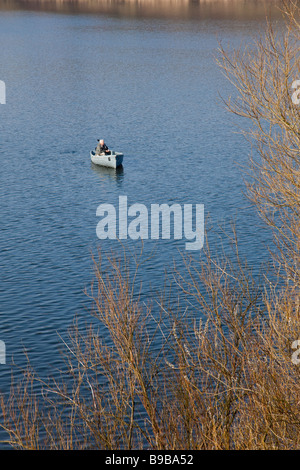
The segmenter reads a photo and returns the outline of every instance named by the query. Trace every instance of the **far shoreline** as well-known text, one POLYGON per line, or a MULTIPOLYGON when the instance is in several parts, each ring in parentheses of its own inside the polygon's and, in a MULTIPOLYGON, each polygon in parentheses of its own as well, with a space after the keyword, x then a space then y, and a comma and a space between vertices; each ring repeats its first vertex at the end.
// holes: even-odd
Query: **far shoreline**
POLYGON ((76 14, 76 13, 97 14, 105 14, 128 17, 157 17, 189 19, 203 19, 208 18, 231 19, 247 19, 251 20, 260 19, 264 19, 268 16, 279 19, 282 15, 280 8, 283 4, 282 0, 0 0, 0 13, 4 11, 37 11, 76 14))

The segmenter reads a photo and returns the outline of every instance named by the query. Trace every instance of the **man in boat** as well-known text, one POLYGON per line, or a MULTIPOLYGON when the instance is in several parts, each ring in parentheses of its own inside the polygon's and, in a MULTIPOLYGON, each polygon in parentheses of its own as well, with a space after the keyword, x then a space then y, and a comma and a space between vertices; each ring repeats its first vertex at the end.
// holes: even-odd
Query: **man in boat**
POLYGON ((98 144, 95 150, 96 155, 104 154, 108 155, 112 154, 111 153, 106 144, 105 144, 103 139, 99 140, 98 138, 98 144))

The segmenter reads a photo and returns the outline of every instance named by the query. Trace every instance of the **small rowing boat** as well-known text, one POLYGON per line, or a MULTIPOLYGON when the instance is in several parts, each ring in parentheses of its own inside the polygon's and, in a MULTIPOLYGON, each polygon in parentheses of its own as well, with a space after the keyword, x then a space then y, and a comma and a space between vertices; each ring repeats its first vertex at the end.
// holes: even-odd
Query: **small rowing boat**
POLYGON ((91 160, 94 164, 107 167, 116 168, 120 166, 122 164, 123 160, 123 154, 119 152, 110 151, 110 154, 97 154, 93 151, 91 151, 90 154, 91 160))

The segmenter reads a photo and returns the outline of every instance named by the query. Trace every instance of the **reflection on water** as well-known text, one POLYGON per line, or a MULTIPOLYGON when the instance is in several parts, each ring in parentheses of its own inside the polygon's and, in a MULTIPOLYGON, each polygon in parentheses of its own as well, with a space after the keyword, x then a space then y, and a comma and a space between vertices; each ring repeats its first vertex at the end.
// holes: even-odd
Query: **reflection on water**
POLYGON ((120 184, 120 187, 123 180, 124 174, 124 170, 123 165, 118 166, 120 167, 114 168, 106 167, 98 165, 95 164, 91 162, 91 167, 94 172, 103 180, 105 179, 116 180, 116 182, 120 184))
POLYGON ((0 0, 0 10, 9 10, 13 9, 18 10, 39 10, 64 13, 97 13, 113 15, 120 17, 136 17, 179 18, 189 20, 193 19, 218 18, 220 19, 225 18, 255 20, 266 17, 266 13, 272 12, 272 17, 280 17, 281 13, 278 7, 284 2, 281 0, 210 0, 126 0, 121 1, 101 0, 6 0, 0 0))

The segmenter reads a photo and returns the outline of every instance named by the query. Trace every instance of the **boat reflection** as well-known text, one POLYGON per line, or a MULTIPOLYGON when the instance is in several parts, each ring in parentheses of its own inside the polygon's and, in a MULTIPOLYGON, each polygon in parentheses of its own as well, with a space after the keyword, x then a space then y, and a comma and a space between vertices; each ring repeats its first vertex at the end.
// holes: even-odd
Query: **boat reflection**
POLYGON ((107 179, 108 178, 114 180, 119 184, 123 183, 124 171, 123 165, 118 166, 120 167, 114 168, 106 167, 98 165, 95 164, 91 162, 91 167, 94 172, 103 180, 107 179))

